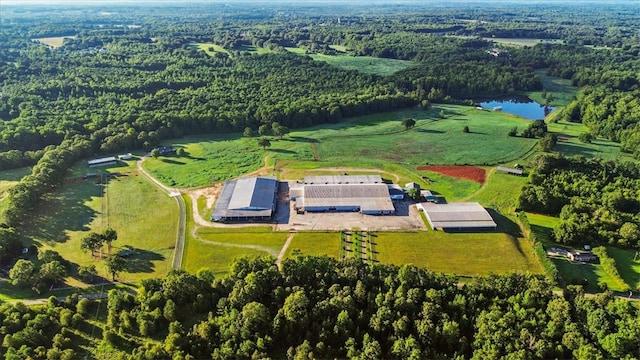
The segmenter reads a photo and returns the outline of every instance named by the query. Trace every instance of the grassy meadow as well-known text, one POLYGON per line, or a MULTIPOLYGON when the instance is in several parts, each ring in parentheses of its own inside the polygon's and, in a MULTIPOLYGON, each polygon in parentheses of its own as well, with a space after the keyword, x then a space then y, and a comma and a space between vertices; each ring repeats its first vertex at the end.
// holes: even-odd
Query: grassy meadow
POLYGON ((601 138, 596 138, 590 143, 581 142, 578 138, 580 134, 588 132, 588 128, 584 125, 580 123, 576 123, 561 121, 549 123, 548 127, 549 131, 555 133, 559 138, 555 150, 567 156, 578 155, 584 156, 588 158, 595 157, 607 160, 613 159, 635 161, 630 155, 620 151, 620 144, 601 138))
POLYGON ((376 238, 379 262, 401 265, 407 263, 425 267, 429 270, 467 276, 508 273, 514 271, 525 271, 533 273, 542 273, 542 269, 529 242, 525 239, 502 233, 449 233, 438 231, 417 232, 378 233, 376 238))
MULTIPOLYGON (((110 179, 106 186, 97 183, 97 178, 82 179, 74 176, 82 172, 104 172, 106 169, 89 169, 84 164, 76 166, 74 173, 62 187, 43 202, 26 221, 29 225, 25 230, 26 242, 38 245, 40 251, 48 249, 57 251, 74 266, 96 264, 100 276, 108 278, 103 262, 95 259, 91 255, 80 250, 80 240, 91 231, 102 232, 109 226, 118 232, 118 240, 113 243, 112 254, 126 246, 135 249, 135 254, 127 259, 128 272, 121 273, 119 280, 125 282, 136 282, 142 278, 165 275, 170 269, 177 234, 178 216, 178 207, 175 199, 171 198, 137 171, 134 164, 109 168, 109 172, 119 172, 124 175, 110 179)), ((73 286, 84 286, 77 279, 69 277, 67 283, 73 286)), ((104 255, 108 252, 105 246, 104 255)))
POLYGON ((414 167, 425 164, 496 164, 518 159, 530 151, 536 144, 535 140, 507 136, 508 131, 514 126, 524 128, 528 121, 503 113, 477 110, 471 107, 448 105, 441 105, 430 110, 408 109, 354 118, 338 124, 329 124, 307 129, 295 130, 280 140, 272 139, 270 148, 264 149, 257 145, 257 138, 247 138, 234 134, 224 137, 187 137, 174 142, 172 146, 185 148, 187 155, 181 157, 173 156, 146 160, 143 166, 166 185, 180 187, 196 187, 208 185, 262 169, 265 174, 278 175, 281 171, 288 172, 288 168, 305 170, 331 167, 350 168, 373 168, 400 174, 405 180, 414 181, 421 176, 414 167), (406 131, 401 121, 408 118, 416 118, 416 127, 406 131), (471 133, 462 133, 465 125, 470 127, 471 133), (446 119, 440 118, 439 111, 445 111, 446 119))
MULTIPOLYGON (((368 56, 356 56, 344 54, 333 55, 315 54, 317 53, 307 54, 306 49, 296 48, 286 48, 289 52, 310 56, 313 60, 326 62, 328 64, 344 70, 353 70, 368 74, 384 76, 389 76, 399 71, 406 69, 412 65, 412 61, 384 58, 380 58, 368 56)), ((344 47, 339 47, 336 49, 344 49, 344 47)))
POLYGON ((74 39, 77 37, 75 36, 60 36, 58 37, 50 37, 36 38, 32 39, 32 41, 36 41, 43 44, 53 48, 58 48, 63 46, 65 38, 66 39, 74 39))

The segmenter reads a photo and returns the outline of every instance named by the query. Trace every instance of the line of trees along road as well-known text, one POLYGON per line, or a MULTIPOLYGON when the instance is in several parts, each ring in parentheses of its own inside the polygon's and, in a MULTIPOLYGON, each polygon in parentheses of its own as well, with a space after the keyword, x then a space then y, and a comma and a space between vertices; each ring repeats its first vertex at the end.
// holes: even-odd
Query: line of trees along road
POLYGON ((284 260, 280 272, 271 258, 240 258, 232 265, 228 277, 218 280, 205 268, 195 275, 173 270, 166 278, 144 280, 136 295, 118 290, 110 291, 106 306, 72 296, 63 302, 51 301, 45 306, 28 308, 20 304, 0 305, 1 335, 4 339, 0 351, 6 359, 68 359, 93 354, 113 359, 238 358, 275 358, 306 359, 312 358, 395 359, 452 358, 491 359, 510 357, 528 359, 569 358, 623 358, 635 355, 640 344, 638 308, 628 301, 615 298, 608 292, 587 299, 578 287, 569 287, 562 296, 554 295, 544 276, 516 274, 476 278, 461 287, 454 278, 411 266, 365 265, 355 260, 339 261, 326 257, 300 256, 284 260), (90 339, 101 345, 95 347, 77 339, 90 339))

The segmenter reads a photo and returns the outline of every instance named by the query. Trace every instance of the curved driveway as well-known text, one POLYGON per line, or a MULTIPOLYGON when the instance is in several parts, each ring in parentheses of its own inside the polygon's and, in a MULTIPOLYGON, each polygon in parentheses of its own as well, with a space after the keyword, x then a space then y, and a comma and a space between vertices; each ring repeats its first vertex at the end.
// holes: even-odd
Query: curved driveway
POLYGON ((181 269, 184 250, 184 243, 186 224, 186 213, 184 201, 179 190, 172 188, 166 186, 152 176, 142 167, 142 163, 146 157, 143 157, 137 161, 137 166, 138 170, 152 182, 164 191, 170 196, 176 199, 179 207, 180 216, 179 217, 179 224, 172 266, 176 270, 181 269))

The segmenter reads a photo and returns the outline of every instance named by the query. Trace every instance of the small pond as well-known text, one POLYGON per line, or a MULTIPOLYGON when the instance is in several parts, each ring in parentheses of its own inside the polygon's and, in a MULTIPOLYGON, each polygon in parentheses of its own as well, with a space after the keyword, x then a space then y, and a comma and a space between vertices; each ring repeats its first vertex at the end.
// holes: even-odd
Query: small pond
POLYGON ((547 107, 534 101, 527 97, 516 97, 518 98, 500 99, 480 102, 480 106, 486 109, 493 110, 500 110, 504 112, 520 116, 530 120, 537 120, 544 119, 555 107, 547 107))

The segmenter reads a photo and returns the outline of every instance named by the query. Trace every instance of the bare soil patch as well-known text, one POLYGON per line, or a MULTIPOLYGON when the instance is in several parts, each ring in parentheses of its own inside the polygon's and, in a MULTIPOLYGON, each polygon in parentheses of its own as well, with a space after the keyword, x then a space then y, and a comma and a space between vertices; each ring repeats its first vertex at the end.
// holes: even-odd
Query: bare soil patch
POLYGON ((443 165, 426 165, 417 167, 417 170, 423 170, 436 172, 444 175, 456 178, 465 179, 477 182, 481 184, 485 183, 486 177, 486 170, 483 168, 475 166, 465 166, 443 165))

